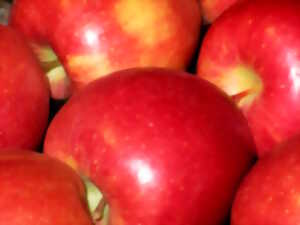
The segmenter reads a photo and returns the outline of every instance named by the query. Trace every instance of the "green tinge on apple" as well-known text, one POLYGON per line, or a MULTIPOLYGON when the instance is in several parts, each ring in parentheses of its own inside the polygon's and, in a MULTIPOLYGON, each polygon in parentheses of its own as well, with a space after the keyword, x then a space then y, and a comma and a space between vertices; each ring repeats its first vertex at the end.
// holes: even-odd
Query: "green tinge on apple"
POLYGON ((39 58, 40 62, 44 63, 46 62, 57 61, 58 59, 55 53, 51 47, 47 46, 43 46, 33 43, 31 45, 34 51, 38 58, 39 58))
POLYGON ((58 66, 54 68, 53 68, 49 71, 46 74, 47 77, 50 85, 50 89, 52 98, 57 99, 67 99, 71 94, 71 82, 64 69, 62 66, 58 66))
POLYGON ((69 78, 58 58, 57 56, 51 47, 47 46, 41 46, 37 44, 33 43, 31 45, 40 62, 41 65, 44 70, 49 81, 50 87, 51 97, 55 99, 59 99, 63 100, 68 98, 71 94, 71 83, 69 78))
POLYGON ((97 208, 103 196, 102 194, 95 184, 88 179, 89 178, 84 177, 83 179, 86 189, 87 195, 87 199, 90 212, 93 214, 94 212, 97 208))

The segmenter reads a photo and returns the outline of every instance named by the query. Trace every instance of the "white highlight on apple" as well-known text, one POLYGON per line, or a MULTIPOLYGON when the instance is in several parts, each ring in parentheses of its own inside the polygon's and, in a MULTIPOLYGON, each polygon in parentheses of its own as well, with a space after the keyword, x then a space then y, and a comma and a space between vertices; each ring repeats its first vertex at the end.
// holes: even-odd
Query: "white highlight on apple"
POLYGON ((293 65, 290 70, 289 79, 291 80, 293 91, 297 94, 300 90, 300 64, 297 59, 297 52, 288 52, 287 55, 287 60, 289 63, 289 64, 293 65))
POLYGON ((94 31, 96 30, 91 29, 87 29, 84 34, 85 39, 87 43, 87 44, 92 46, 96 44, 97 44, 98 40, 98 34, 94 31))
POLYGON ((146 184, 151 182, 154 176, 152 169, 144 161, 140 160, 133 160, 130 165, 133 171, 135 172, 140 183, 141 184, 146 184))
POLYGON ((292 80, 293 86, 294 89, 296 93, 298 93, 300 89, 300 68, 298 67, 292 67, 291 70, 290 76, 292 80))

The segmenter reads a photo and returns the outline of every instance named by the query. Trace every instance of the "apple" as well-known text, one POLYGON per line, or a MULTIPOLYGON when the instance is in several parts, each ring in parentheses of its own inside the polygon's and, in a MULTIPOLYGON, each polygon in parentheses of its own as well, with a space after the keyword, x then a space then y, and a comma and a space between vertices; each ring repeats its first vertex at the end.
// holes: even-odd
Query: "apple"
POLYGON ((93 225, 91 216, 87 206, 85 189, 84 184, 76 172, 65 164, 57 160, 43 154, 19 149, 10 149, 6 151, 1 150, 0 157, 0 190, 1 194, 0 203, 0 224, 21 225, 77 225, 93 225))
POLYGON ((255 146, 245 118, 230 98, 215 86, 206 81, 184 72, 159 68, 135 68, 116 72, 91 83, 71 97, 56 115, 50 124, 44 143, 44 152, 66 163, 76 170, 81 176, 86 177, 97 186, 103 195, 98 207, 100 215, 107 205, 109 209, 108 216, 102 215, 103 220, 108 217, 109 225, 129 224, 133 225, 144 224, 158 225, 159 224, 169 225, 197 224, 216 225, 221 223, 229 212, 232 200, 240 180, 252 165, 255 146))
POLYGON ((21 31, 34 46, 35 51, 44 64, 56 64, 55 71, 48 70, 53 98, 67 98, 70 94, 96 79, 118 70, 134 67, 146 67, 150 66, 163 67, 183 70, 187 68, 197 48, 201 24, 200 8, 197 0, 167 0, 161 1, 145 0, 141 1, 129 0, 115 0, 93 1, 74 0, 70 1, 52 0, 18 0, 13 3, 10 21, 10 25, 21 31))
POLYGON ((0 24, 7 25, 10 11, 10 4, 7 2, 3 0, 0 0, 0 24))
POLYGON ((20 34, 9 27, 0 24, 0 106, 0 148, 5 147, 16 147, 28 149, 36 149, 42 144, 42 140, 48 122, 49 108, 49 86, 44 73, 37 59, 32 51, 20 34))
POLYGON ((231 225, 292 225, 299 224, 300 220, 300 209, 299 205, 300 187, 300 175, 299 171, 300 155, 300 136, 296 136, 274 147, 273 152, 259 159, 253 168, 245 178, 240 186, 233 204, 231 225))
POLYGON ((205 23, 210 24, 211 24, 221 15, 229 8, 236 3, 242 1, 240 0, 199 0, 201 8, 202 15, 205 23))
POLYGON ((247 119, 256 143, 258 156, 262 156, 270 152, 273 146, 300 132, 300 28, 299 24, 300 18, 300 2, 296 0, 249 0, 235 5, 223 14, 210 28, 204 38, 199 55, 197 69, 197 75, 215 84, 233 98, 243 112, 247 119))

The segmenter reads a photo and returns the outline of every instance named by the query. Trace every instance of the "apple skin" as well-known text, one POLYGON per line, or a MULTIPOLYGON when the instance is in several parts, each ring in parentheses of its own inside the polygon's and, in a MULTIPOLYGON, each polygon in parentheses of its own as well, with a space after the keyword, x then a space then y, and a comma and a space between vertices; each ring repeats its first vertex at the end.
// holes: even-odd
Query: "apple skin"
POLYGON ((37 59, 32 51, 20 34, 9 27, 0 25, 0 103, 1 107, 0 112, 0 147, 18 147, 26 149, 37 149, 42 142, 42 139, 48 122, 49 110, 49 85, 41 68, 37 59))
POLYGON ((197 68, 197 75, 213 83, 234 98, 249 122, 257 147, 257 155, 261 156, 268 153, 274 145, 291 137, 300 132, 300 94, 299 90, 300 52, 300 2, 296 0, 252 0, 236 4, 222 15, 211 27, 205 37, 200 51, 197 68))
POLYGON ((13 225, 71 225, 93 225, 92 220, 87 205, 84 185, 77 173, 67 165, 57 160, 42 154, 21 149, 11 149, 7 150, 1 150, 0 159, 0 189, 1 193, 0 206, 0 225, 8 224, 13 225))
POLYGON ((236 3, 243 0, 199 0, 201 8, 202 15, 205 23, 210 24, 211 24, 223 13, 230 7, 236 3))
POLYGON ((294 225, 300 223, 300 209, 299 205, 300 187, 300 175, 299 171, 300 155, 300 136, 297 136, 285 141, 274 148, 271 154, 265 156, 258 160, 256 164, 245 178, 242 183, 238 191, 233 205, 231 225, 294 225))
POLYGON ((124 224, 139 225, 156 225, 160 224, 195 225, 200 223, 208 225, 217 225, 224 219, 229 211, 234 194, 240 180, 252 165, 254 152, 254 143, 245 118, 230 98, 210 83, 187 73, 158 68, 136 68, 117 72, 93 82, 71 97, 56 115, 49 126, 44 143, 44 152, 67 163, 83 176, 87 176, 98 186, 109 206, 110 212, 110 225, 124 224))
POLYGON ((72 83, 70 92, 74 92, 91 81, 115 71, 133 67, 146 67, 150 66, 171 68, 181 70, 187 69, 197 48, 201 24, 200 6, 196 0, 187 1, 183 0, 170 0, 160 1, 146 0, 142 1, 126 0, 87 1, 79 0, 66 1, 58 0, 18 0, 13 3, 10 21, 11 25, 26 35, 26 37, 40 47, 36 49, 37 53, 47 46, 53 48, 69 77, 72 83))

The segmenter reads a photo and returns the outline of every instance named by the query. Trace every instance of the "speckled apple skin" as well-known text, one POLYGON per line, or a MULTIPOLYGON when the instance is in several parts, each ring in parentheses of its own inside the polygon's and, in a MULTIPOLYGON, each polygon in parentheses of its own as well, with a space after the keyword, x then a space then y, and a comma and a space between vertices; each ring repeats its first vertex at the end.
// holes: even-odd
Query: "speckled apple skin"
POLYGON ((67 163, 80 173, 91 178, 101 190, 110 207, 110 225, 126 224, 165 225, 169 224, 184 225, 218 225, 223 221, 229 211, 235 191, 240 180, 251 165, 254 153, 254 144, 245 118, 228 96, 209 83, 188 74, 162 69, 150 68, 146 69, 131 69, 115 73, 91 83, 84 89, 73 96, 63 107, 51 123, 45 139, 44 152, 67 163))
POLYGON ((256 225, 260 224, 267 225, 292 225, 300 223, 300 185, 299 181, 300 161, 300 136, 296 136, 276 146, 270 154, 261 158, 245 178, 238 191, 233 205, 231 225, 256 225))
POLYGON ((41 68, 36 57, 20 34, 8 27, 0 25, 0 107, 0 147, 17 147, 34 150, 40 146, 48 122, 49 108, 49 85, 41 68))
POLYGON ((238 94, 240 90, 256 93, 255 99, 249 104, 241 104, 241 108, 247 118, 255 139, 259 156, 265 155, 277 144, 300 132, 300 87, 299 83, 300 59, 300 2, 296 0, 275 1, 267 0, 247 0, 235 5, 214 23, 204 39, 199 56, 197 70, 199 76, 208 80, 218 86, 230 95, 238 94), (251 76, 246 76, 239 68, 243 67, 253 72, 251 74, 259 79, 262 87, 260 91, 255 91, 256 86, 260 85, 259 82, 250 86, 248 90, 242 90, 244 86, 251 82, 251 76))
POLYGON ((57 160, 39 153, 17 149, 1 150, 0 159, 0 190, 1 194, 0 205, 0 224, 5 225, 9 223, 11 225, 76 225, 93 225, 92 220, 87 207, 85 191, 84 185, 77 173, 69 167, 57 160))
POLYGON ((196 52, 201 26, 201 19, 200 6, 196 0, 162 0, 144 0, 140 1, 132 0, 109 0, 99 1, 92 0, 88 1, 84 0, 18 0, 13 3, 10 24, 26 35, 30 40, 43 45, 50 45, 55 51, 65 68, 73 83, 73 92, 91 81, 115 71, 133 67, 145 67, 149 66, 164 67, 182 70, 187 68, 196 52))

